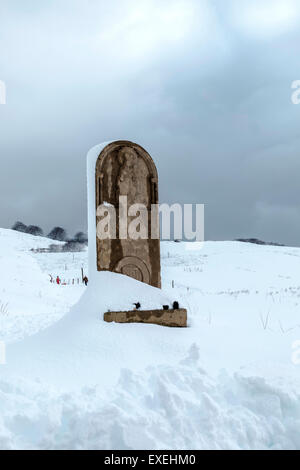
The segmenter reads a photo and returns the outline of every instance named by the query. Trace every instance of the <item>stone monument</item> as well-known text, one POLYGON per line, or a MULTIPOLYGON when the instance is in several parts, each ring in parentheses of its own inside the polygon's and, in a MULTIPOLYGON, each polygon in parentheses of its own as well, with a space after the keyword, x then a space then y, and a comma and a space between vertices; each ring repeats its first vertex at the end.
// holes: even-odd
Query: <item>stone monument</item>
MULTIPOLYGON (((156 288, 161 288, 160 261, 160 243, 158 201, 158 177, 156 167, 150 155, 142 147, 135 143, 123 140, 101 144, 91 149, 88 155, 89 243, 89 266, 90 286, 97 285, 99 271, 109 271, 126 275, 156 288)), ((183 328, 187 326, 187 310, 179 307, 178 302, 172 302, 173 309, 168 305, 161 305, 161 308, 150 310, 142 310, 144 306, 140 304, 137 297, 134 309, 128 311, 106 311, 103 316, 105 322, 114 323, 151 323, 162 326, 183 328)))
MULTIPOLYGON (((142 147, 135 143, 127 141, 117 141, 109 144, 101 151, 96 163, 95 183, 96 193, 96 208, 102 207, 113 208, 116 214, 114 234, 108 234, 106 239, 97 236, 97 271, 110 271, 120 273, 131 277, 137 280, 159 288, 161 287, 160 260, 159 218, 155 208, 158 203, 158 176, 156 167, 150 155, 142 147), (129 236, 128 231, 130 224, 134 222, 144 209, 143 217, 139 219, 139 223, 134 238, 129 236)), ((96 220, 97 227, 103 218, 105 210, 97 211, 96 220)))

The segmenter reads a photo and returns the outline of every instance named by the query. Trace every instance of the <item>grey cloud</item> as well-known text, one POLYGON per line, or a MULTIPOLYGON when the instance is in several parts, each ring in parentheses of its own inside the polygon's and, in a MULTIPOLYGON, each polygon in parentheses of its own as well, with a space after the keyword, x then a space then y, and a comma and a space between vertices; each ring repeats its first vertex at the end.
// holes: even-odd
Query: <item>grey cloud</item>
MULTIPOLYGON (((300 143, 299 127, 300 107, 291 104, 291 82, 299 78, 299 28, 292 27, 279 34, 251 35, 233 23, 232 7, 234 2, 165 1, 162 18, 158 1, 135 1, 113 2, 76 0, 63 2, 1 2, 0 13, 1 31, 0 78, 7 83, 7 105, 0 107, 0 144, 1 164, 0 183, 1 225, 9 227, 17 219, 41 225, 47 230, 60 223, 71 233, 86 226, 86 194, 85 157, 89 148, 102 141, 123 138, 136 141, 149 150, 157 164, 160 176, 160 197, 162 202, 194 202, 206 204, 206 239, 229 239, 253 236, 285 243, 298 245, 300 194, 298 190, 300 143), (182 36, 177 26, 181 26, 177 13, 187 11, 187 19, 182 22, 182 36)), ((240 5, 247 6, 250 0, 240 0, 240 5)))

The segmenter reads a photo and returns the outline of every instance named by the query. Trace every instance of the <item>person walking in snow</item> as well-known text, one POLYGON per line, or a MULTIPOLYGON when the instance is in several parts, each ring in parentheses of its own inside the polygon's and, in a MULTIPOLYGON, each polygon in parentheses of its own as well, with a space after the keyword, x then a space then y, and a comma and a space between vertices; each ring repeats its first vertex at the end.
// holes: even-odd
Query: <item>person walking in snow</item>
POLYGON ((61 281, 59 277, 60 276, 57 276, 56 281, 57 284, 60 285, 61 281))
POLYGON ((88 278, 86 275, 83 279, 83 281, 86 287, 88 284, 88 278))

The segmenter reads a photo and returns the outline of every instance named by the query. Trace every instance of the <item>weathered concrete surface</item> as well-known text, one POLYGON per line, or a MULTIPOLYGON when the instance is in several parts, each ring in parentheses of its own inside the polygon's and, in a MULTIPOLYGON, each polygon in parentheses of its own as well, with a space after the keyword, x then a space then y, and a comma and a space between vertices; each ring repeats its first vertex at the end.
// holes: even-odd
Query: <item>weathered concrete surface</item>
POLYGON ((138 311, 140 310, 117 312, 108 312, 104 313, 104 321, 108 322, 125 323, 142 323, 155 324, 168 327, 180 327, 182 328, 187 327, 187 309, 179 309, 177 310, 158 310, 138 311))
MULTIPOLYGON (((97 236, 97 267, 98 271, 106 270, 127 275, 137 280, 161 288, 160 261, 159 217, 151 217, 151 207, 158 204, 158 176, 156 167, 150 155, 140 145, 127 141, 116 141, 106 146, 99 155, 95 168, 96 188, 96 209, 102 205, 113 206, 116 210, 117 214, 115 239, 110 233, 108 239, 101 239, 97 236), (134 204, 141 204, 147 209, 142 229, 147 230, 148 235, 147 239, 132 239, 128 237, 124 238, 122 231, 119 225, 119 215, 128 212, 119 202, 126 195, 128 208, 134 204), (151 238, 151 234, 157 234, 156 239, 151 238)), ((103 217, 97 216, 96 225, 100 224, 103 217)), ((128 216, 128 226, 136 217, 128 216)))

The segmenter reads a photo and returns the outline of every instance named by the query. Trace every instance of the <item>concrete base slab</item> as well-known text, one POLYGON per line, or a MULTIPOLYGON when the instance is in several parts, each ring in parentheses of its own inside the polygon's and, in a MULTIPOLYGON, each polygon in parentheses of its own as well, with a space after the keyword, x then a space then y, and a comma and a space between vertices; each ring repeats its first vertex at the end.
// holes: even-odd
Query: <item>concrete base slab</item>
POLYGON ((104 313, 104 322, 127 323, 141 323, 156 324, 161 326, 172 327, 178 327, 183 328, 187 327, 187 309, 179 309, 177 310, 152 310, 144 311, 136 310, 132 311, 116 312, 108 312, 104 313))

